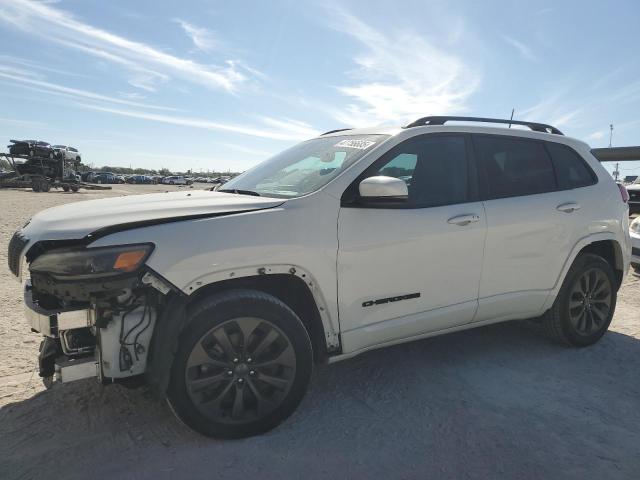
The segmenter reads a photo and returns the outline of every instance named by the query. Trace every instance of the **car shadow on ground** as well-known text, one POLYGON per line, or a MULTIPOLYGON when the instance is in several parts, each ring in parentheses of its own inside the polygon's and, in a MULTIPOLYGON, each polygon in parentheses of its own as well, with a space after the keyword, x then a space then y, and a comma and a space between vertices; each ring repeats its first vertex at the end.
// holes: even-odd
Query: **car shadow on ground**
POLYGON ((175 420, 166 404, 153 400, 145 389, 129 390, 117 385, 104 389, 91 380, 62 385, 0 410, 0 478, 116 478, 235 478, 252 474, 258 478, 557 478, 635 478, 640 466, 640 340, 611 331, 596 345, 578 350, 550 343, 533 323, 513 322, 441 336, 363 354, 351 360, 316 369, 308 395, 293 416, 280 427, 262 436, 236 441, 215 441, 194 434, 175 420))

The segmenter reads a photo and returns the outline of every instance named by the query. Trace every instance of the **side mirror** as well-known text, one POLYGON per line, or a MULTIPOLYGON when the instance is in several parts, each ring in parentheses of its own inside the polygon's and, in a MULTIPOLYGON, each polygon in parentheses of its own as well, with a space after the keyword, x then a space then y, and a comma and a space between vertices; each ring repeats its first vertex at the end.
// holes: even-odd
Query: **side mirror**
POLYGON ((406 200, 408 197, 408 187, 404 180, 398 178, 386 176, 373 176, 362 180, 359 185, 359 193, 361 198, 365 199, 396 200, 406 200))

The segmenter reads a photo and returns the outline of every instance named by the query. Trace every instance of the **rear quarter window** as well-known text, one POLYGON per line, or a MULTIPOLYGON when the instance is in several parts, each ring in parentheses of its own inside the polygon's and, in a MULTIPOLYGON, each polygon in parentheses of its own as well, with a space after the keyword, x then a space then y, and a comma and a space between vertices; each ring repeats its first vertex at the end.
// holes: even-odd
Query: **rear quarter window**
POLYGON ((556 173, 559 189, 570 189, 583 187, 595 184, 597 182, 597 178, 586 162, 578 153, 568 146, 556 143, 547 142, 546 146, 551 156, 556 173))

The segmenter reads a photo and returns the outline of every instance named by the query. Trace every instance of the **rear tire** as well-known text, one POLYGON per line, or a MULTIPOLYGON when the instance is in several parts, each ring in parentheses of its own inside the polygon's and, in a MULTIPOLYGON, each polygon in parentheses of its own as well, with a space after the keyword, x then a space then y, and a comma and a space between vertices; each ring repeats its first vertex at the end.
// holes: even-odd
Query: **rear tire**
POLYGON ((70 188, 69 186, 64 185, 62 188, 64 192, 69 192, 70 188))
POLYGON ((305 394, 312 371, 312 348, 308 333, 297 315, 285 304, 273 296, 254 290, 231 290, 215 294, 195 304, 188 313, 188 323, 180 337, 178 349, 173 363, 168 393, 168 400, 174 412, 187 426, 204 435, 219 438, 241 438, 263 433, 277 426, 293 413, 305 394))
POLYGON ((614 272, 610 264, 601 257, 593 254, 580 254, 574 262, 566 276, 559 293, 552 307, 543 317, 543 325, 548 336, 557 341, 570 346, 581 347, 592 345, 604 335, 610 324, 615 310, 617 295, 617 290, 614 272))

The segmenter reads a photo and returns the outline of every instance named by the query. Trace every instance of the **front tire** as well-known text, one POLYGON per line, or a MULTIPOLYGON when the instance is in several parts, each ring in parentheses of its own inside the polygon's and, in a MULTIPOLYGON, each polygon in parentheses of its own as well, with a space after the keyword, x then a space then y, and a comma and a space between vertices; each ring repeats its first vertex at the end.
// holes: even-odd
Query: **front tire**
POLYGON ((173 363, 168 393, 168 399, 175 413, 187 426, 204 435, 219 438, 241 438, 263 433, 275 427, 291 415, 304 396, 311 376, 313 359, 311 343, 308 333, 298 316, 285 304, 273 296, 255 290, 231 290, 216 294, 199 302, 191 308, 188 314, 188 323, 179 340, 179 346, 173 363))
POLYGON ((580 254, 573 263, 563 283, 559 293, 552 307, 543 317, 543 325, 548 335, 553 339, 570 346, 579 347, 589 346, 597 342, 606 332, 612 320, 615 309, 617 297, 616 282, 614 272, 610 264, 601 257, 593 254, 580 254))

